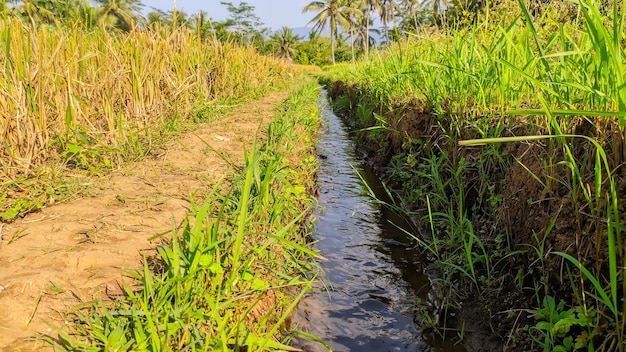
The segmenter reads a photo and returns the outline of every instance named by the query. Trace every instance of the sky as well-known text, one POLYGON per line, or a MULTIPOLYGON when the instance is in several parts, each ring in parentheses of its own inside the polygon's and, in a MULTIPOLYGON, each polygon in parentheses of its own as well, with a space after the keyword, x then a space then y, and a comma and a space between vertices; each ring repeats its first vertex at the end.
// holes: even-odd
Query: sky
MULTIPOLYGON (((228 0, 235 6, 239 6, 240 2, 245 2, 249 5, 255 7, 254 13, 259 17, 264 26, 272 29, 277 30, 285 26, 290 28, 307 27, 307 23, 315 16, 315 12, 309 12, 302 15, 302 10, 311 0, 307 1, 295 0, 247 0, 243 1, 235 0, 228 0)), ((221 4, 222 0, 176 0, 176 5, 177 9, 185 12, 190 15, 196 13, 200 10, 206 11, 213 20, 220 21, 224 20, 229 16, 225 6, 221 4)), ((166 11, 172 10, 174 6, 174 0, 141 0, 145 6, 144 13, 150 12, 152 7, 166 11)))

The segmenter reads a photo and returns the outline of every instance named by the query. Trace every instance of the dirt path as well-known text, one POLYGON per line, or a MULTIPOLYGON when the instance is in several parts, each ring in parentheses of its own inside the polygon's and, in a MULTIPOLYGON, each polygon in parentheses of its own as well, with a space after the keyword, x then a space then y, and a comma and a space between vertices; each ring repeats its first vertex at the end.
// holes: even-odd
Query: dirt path
POLYGON ((205 194, 228 169, 228 164, 215 153, 220 153, 237 162, 243 159, 243 144, 250 145, 259 126, 270 121, 276 107, 288 97, 286 92, 270 94, 215 123, 203 125, 193 133, 188 133, 169 143, 161 156, 153 160, 131 164, 104 178, 93 180, 95 196, 46 208, 11 224, 0 224, 0 347, 0 351, 31 351, 37 348, 51 349, 44 342, 32 337, 42 334, 56 335, 46 322, 58 326, 65 326, 64 317, 68 309, 82 302, 88 302, 97 297, 114 297, 121 294, 120 284, 124 278, 124 272, 142 266, 142 253, 148 253, 154 249, 156 242, 148 239, 156 235, 169 232, 182 221, 188 210, 190 196, 205 194), (211 144, 209 149, 203 141, 211 144))

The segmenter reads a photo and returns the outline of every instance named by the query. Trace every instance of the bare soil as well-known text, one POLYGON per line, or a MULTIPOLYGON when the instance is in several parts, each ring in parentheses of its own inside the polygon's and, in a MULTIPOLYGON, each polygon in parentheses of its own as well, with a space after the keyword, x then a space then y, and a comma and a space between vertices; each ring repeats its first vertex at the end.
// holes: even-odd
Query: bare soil
POLYGON ((155 159, 131 163, 104 177, 86 181, 92 185, 93 196, 48 207, 9 224, 0 225, 0 351, 52 350, 42 339, 42 335, 57 336, 52 326, 63 327, 69 310, 80 304, 98 299, 114 298, 122 294, 122 282, 129 281, 127 273, 141 268, 143 257, 150 254, 163 236, 168 236, 182 221, 188 212, 191 198, 201 199, 230 168, 227 160, 240 164, 243 159, 243 147, 251 145, 257 131, 271 121, 275 108, 287 98, 287 92, 276 92, 249 104, 215 122, 199 125, 195 131, 185 133, 167 144, 162 153, 155 159))

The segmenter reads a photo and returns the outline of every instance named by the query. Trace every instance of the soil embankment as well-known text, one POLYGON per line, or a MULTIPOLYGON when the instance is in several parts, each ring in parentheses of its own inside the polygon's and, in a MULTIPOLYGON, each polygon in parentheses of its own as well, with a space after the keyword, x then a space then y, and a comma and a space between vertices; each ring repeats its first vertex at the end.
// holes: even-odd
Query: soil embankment
POLYGON ((242 161, 244 146, 250 146, 258 129, 271 121, 275 108, 287 98, 286 91, 271 94, 211 123, 201 125, 193 131, 189 131, 167 144, 158 157, 147 161, 131 163, 103 178, 80 180, 89 184, 93 195, 49 207, 9 224, 0 224, 0 267, 0 351, 28 351, 47 346, 38 337, 45 335, 56 336, 50 325, 64 327, 66 315, 71 308, 94 299, 113 299, 123 294, 122 283, 126 281, 126 273, 141 267, 143 256, 152 253, 161 236, 168 235, 183 220, 189 208, 190 200, 207 193, 229 168, 227 160, 242 161))

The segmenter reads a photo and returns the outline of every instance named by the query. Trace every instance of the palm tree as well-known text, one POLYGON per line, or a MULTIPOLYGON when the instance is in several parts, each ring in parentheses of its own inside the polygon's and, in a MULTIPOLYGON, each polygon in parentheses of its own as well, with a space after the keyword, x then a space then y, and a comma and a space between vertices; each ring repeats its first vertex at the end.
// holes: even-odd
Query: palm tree
POLYGON ((98 9, 90 5, 89 1, 80 0, 80 6, 76 10, 78 15, 78 19, 85 29, 91 29, 97 27, 97 21, 98 9))
POLYGON ((389 22, 394 20, 395 14, 400 8, 398 4, 395 0, 382 0, 380 3, 379 11, 381 22, 382 20, 385 36, 385 41, 389 43, 388 28, 389 22))
POLYGON ((359 19, 359 23, 357 28, 358 34, 355 44, 361 46, 362 50, 366 57, 369 55, 369 48, 374 45, 375 45, 376 41, 371 34, 375 34, 379 35, 381 31, 372 28, 372 20, 370 16, 363 16, 359 19))
POLYGON ((338 34, 338 26, 344 29, 350 28, 352 14, 363 14, 358 8, 353 6, 349 0, 322 0, 318 1, 314 1, 305 6, 302 12, 318 11, 317 15, 308 24, 315 22, 314 29, 320 34, 328 24, 330 28, 331 44, 331 49, 332 63, 335 64, 335 44, 338 34))
POLYGON ((52 24, 56 24, 57 22, 54 13, 50 9, 50 5, 56 5, 56 1, 51 1, 51 4, 45 1, 31 0, 24 0, 22 5, 17 9, 17 13, 23 18, 29 20, 33 26, 41 23, 52 24))
POLYGON ((189 25, 189 21, 188 16, 185 12, 179 10, 175 11, 166 11, 159 9, 153 8, 153 10, 147 14, 147 25, 153 25, 157 24, 162 27, 180 28, 189 25))
POLYGON ((364 15, 360 20, 360 25, 359 30, 364 52, 368 57, 370 44, 371 42, 369 34, 371 30, 370 29, 372 22, 371 14, 378 12, 382 4, 382 0, 365 0, 361 3, 362 7, 362 11, 364 15))
POLYGON ((417 13, 422 7, 422 1, 418 0, 404 0, 402 3, 403 12, 407 14, 407 21, 411 20, 413 29, 416 30, 419 26, 419 22, 417 13))
POLYGON ((101 6, 101 11, 98 16, 98 23, 102 26, 107 26, 107 21, 112 19, 115 21, 113 26, 127 31, 133 28, 140 19, 139 13, 143 7, 143 5, 140 0, 96 0, 101 6))
POLYGON ((443 18, 445 11, 446 8, 450 6, 450 1, 448 0, 428 0, 424 2, 424 5, 430 5, 431 9, 432 9, 433 17, 435 18, 435 22, 438 22, 437 19, 439 17, 443 18))
POLYGON ((71 26, 77 23, 82 24, 83 28, 90 29, 95 25, 94 18, 95 20, 95 9, 90 4, 88 0, 39 0, 40 4, 45 4, 46 8, 52 12, 59 23, 67 26, 71 26))
POLYGON ((303 39, 299 36, 294 34, 290 28, 286 27, 282 27, 280 31, 274 34, 270 39, 271 43, 277 45, 279 49, 278 56, 288 61, 292 61, 292 55, 296 54, 296 50, 297 44, 303 39))

